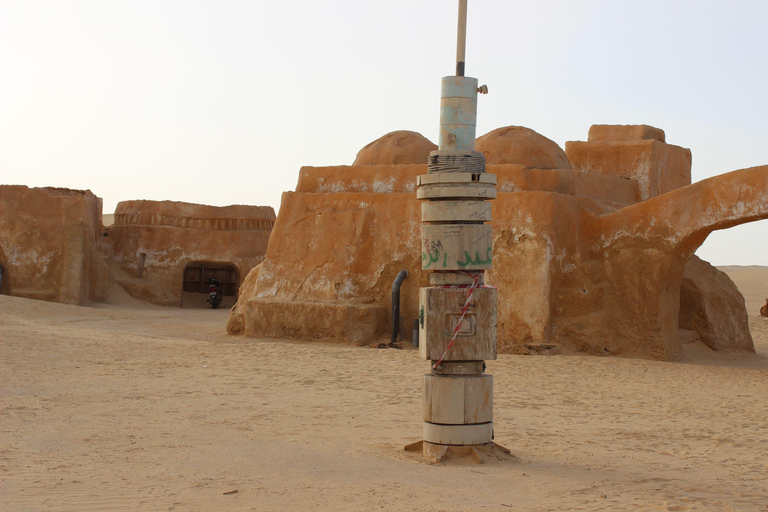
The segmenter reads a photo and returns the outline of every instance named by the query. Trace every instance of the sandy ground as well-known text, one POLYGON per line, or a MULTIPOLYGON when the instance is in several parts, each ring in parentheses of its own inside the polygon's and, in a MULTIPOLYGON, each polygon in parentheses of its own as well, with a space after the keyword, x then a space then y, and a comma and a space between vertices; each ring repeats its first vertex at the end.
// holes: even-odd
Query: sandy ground
POLYGON ((0 510, 7 511, 241 511, 391 510, 404 511, 510 510, 517 511, 592 510, 768 510, 768 320, 755 317, 768 292, 768 267, 732 267, 727 269, 746 296, 758 355, 716 355, 702 345, 688 346, 687 363, 581 356, 501 356, 487 365, 495 380, 495 439, 518 458, 475 464, 432 465, 401 448, 420 437, 421 375, 429 369, 414 349, 382 350, 325 344, 228 337, 224 330, 228 310, 160 308, 116 296, 107 304, 84 308, 0 296, 0 510))

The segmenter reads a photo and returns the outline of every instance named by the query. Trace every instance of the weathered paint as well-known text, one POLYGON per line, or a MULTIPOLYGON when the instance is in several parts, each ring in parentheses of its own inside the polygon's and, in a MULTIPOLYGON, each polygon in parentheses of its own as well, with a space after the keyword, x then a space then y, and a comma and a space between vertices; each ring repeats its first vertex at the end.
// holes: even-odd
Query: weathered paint
POLYGON ((477 97, 478 79, 469 77, 448 76, 442 78, 441 96, 440 127, 438 146, 439 150, 458 150, 475 151, 476 127, 477 97))

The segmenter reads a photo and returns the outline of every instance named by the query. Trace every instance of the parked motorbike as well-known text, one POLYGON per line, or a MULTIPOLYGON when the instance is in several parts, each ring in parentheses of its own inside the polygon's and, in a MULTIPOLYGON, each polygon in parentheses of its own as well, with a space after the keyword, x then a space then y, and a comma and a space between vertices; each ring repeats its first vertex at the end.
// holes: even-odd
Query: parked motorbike
POLYGON ((217 309, 222 301, 222 296, 219 291, 219 281, 215 278, 211 278, 208 291, 209 297, 206 302, 210 303, 213 309, 217 309))

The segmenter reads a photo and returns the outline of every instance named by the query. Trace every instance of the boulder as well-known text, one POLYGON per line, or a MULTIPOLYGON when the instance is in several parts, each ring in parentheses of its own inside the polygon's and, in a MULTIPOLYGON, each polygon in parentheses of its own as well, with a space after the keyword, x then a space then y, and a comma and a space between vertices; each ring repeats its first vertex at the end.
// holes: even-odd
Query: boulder
POLYGON ((679 328, 697 332, 700 339, 712 349, 727 352, 755 352, 748 324, 748 315, 743 297, 735 285, 727 275, 696 256, 692 256, 685 266, 680 295, 679 328))
POLYGON ((359 151, 353 163, 354 166, 367 165, 380 165, 393 164, 397 165, 414 164, 423 164, 427 162, 430 152, 438 149, 436 145, 419 133, 410 131, 396 131, 387 134, 367 145, 359 151))
POLYGON ((528 128, 517 126, 508 126, 496 129, 478 138, 476 142, 476 150, 484 153, 487 164, 518 164, 528 168, 547 169, 571 169, 571 165, 564 151, 553 141, 528 128))

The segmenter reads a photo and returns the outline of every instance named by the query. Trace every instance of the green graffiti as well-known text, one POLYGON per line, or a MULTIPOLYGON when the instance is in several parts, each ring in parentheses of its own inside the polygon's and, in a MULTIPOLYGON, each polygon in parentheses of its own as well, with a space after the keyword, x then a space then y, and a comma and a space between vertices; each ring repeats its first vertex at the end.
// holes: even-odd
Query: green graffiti
POLYGON ((423 330, 424 326, 424 305, 422 305, 420 309, 419 315, 419 319, 420 325, 423 330))
MULTIPOLYGON (((422 253, 423 269, 428 269, 434 263, 439 263, 441 253, 437 250, 426 253, 422 253)), ((442 253, 443 258, 442 265, 443 268, 447 267, 448 261, 448 257, 447 253, 442 253)))
POLYGON ((482 265, 491 264, 492 260, 492 247, 488 247, 485 260, 483 259, 478 251, 476 251, 475 257, 473 260, 468 250, 464 252, 465 261, 457 261, 457 264, 462 267, 465 267, 469 265, 478 266, 482 265))
POLYGON ((438 261, 439 257, 439 252, 434 251, 434 257, 432 252, 426 253, 422 253, 422 257, 423 267, 425 269, 429 268, 432 264, 438 261))

